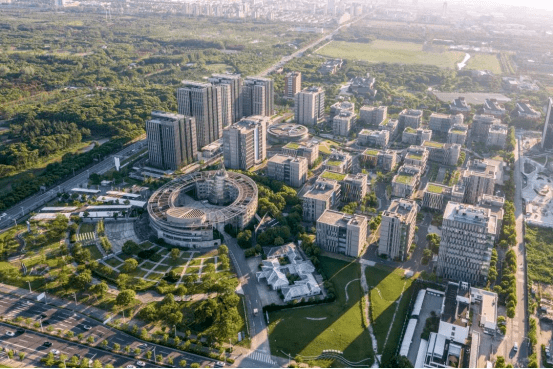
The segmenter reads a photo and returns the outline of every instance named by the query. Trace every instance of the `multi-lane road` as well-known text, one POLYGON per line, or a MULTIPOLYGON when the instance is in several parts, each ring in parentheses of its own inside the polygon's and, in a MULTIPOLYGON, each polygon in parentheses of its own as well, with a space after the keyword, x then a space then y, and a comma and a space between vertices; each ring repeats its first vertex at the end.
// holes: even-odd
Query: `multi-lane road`
POLYGON ((102 174, 108 171, 114 167, 114 157, 118 157, 122 159, 135 153, 146 144, 146 140, 144 139, 131 144, 120 151, 106 158, 102 161, 68 179, 60 185, 56 186, 45 192, 34 195, 22 201, 4 212, 6 214, 0 221, 0 231, 12 225, 20 218, 30 213, 55 198, 58 192, 65 191, 88 182, 89 175, 95 173, 102 174))
MULTIPOLYGON (((40 302, 0 293, 0 316, 11 319, 19 317, 31 319, 31 324, 38 322, 45 333, 49 331, 56 332, 60 330, 64 333, 68 331, 73 332, 74 337, 83 334, 83 342, 87 341, 90 336, 94 337, 95 345, 100 346, 105 339, 110 347, 117 343, 123 349, 128 345, 133 353, 137 347, 143 352, 150 351, 155 355, 161 354, 164 358, 171 357, 176 365, 182 360, 186 360, 189 364, 195 362, 204 366, 209 365, 214 361, 203 357, 143 341, 76 312, 58 308, 40 302)), ((70 357, 75 354, 85 357, 98 359, 104 364, 110 363, 115 367, 120 367, 128 365, 134 365, 135 359, 122 355, 116 355, 103 350, 97 349, 49 336, 42 336, 38 333, 29 331, 21 335, 10 337, 5 335, 6 331, 15 331, 12 327, 4 329, 0 326, 0 346, 5 347, 12 344, 14 350, 20 351, 26 349, 26 353, 40 356, 40 358, 48 354, 51 349, 56 349, 70 357), (54 344, 48 350, 42 345, 47 340, 54 344), (32 342, 27 336, 34 335, 32 342)), ((151 367, 155 364, 146 364, 151 367)))

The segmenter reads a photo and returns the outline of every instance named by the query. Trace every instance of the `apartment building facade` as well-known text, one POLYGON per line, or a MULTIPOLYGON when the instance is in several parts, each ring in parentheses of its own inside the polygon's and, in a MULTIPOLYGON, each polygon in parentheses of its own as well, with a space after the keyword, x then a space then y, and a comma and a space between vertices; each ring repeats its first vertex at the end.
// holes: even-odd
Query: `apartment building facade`
POLYGON ((379 255, 386 255, 389 259, 405 261, 407 257, 415 235, 416 222, 416 218, 418 211, 418 206, 416 202, 412 200, 402 199, 393 199, 387 210, 382 213, 378 251, 379 255))
POLYGON ((241 120, 224 129, 223 134, 223 153, 225 168, 231 169, 247 170, 254 166, 259 164, 266 159, 267 139, 267 126, 270 118, 260 116, 252 116, 241 120))
POLYGON ((366 243, 368 226, 366 217, 358 215, 351 215, 331 210, 327 210, 317 219, 316 226, 316 241, 319 247, 324 250, 353 257, 358 257, 361 253, 366 243))

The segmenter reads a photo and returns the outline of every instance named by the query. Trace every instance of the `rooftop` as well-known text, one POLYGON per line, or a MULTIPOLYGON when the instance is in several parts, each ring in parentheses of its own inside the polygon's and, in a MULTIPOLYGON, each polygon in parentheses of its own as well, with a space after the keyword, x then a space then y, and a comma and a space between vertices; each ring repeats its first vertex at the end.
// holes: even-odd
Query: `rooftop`
POLYGON ((303 196, 305 198, 312 198, 325 201, 329 199, 340 186, 336 180, 325 178, 319 178, 311 188, 311 189, 306 192, 303 196))
POLYGON ((337 226, 341 226, 345 227, 347 225, 359 225, 363 223, 367 224, 367 218, 364 216, 354 214, 354 215, 344 213, 332 210, 325 210, 325 212, 321 215, 317 221, 317 223, 323 223, 337 226))
POLYGON ((395 182, 403 184, 410 184, 414 181, 414 177, 413 175, 405 174, 398 174, 393 178, 393 182, 395 182))
POLYGON ((424 141, 423 146, 435 148, 443 148, 445 144, 433 141, 424 141))
POLYGON ((427 186, 426 191, 428 192, 440 194, 444 191, 444 186, 436 185, 438 184, 433 184, 429 183, 427 186))
POLYGON ((338 181, 342 181, 346 176, 346 174, 343 174, 325 170, 323 172, 320 177, 328 179, 330 179, 338 181))
POLYGON ((364 155, 375 156, 379 154, 379 151, 374 149, 366 149, 363 153, 364 155))

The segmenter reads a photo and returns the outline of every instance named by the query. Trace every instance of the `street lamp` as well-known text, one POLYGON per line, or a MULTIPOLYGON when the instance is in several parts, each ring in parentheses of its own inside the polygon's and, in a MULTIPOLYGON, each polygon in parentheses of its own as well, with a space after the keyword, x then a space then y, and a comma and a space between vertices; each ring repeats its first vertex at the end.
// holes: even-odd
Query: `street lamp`
POLYGON ((29 292, 32 293, 30 282, 29 280, 28 282, 29 288, 29 292))
POLYGON ((22 212, 22 216, 24 216, 24 208, 25 207, 21 206, 22 212))
POLYGON ((175 337, 176 339, 177 335, 177 332, 176 325, 172 326, 174 327, 175 337))

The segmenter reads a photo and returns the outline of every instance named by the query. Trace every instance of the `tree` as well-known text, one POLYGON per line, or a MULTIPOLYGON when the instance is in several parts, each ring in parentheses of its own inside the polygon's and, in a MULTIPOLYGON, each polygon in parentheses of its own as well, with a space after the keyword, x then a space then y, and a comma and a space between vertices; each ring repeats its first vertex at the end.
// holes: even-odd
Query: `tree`
POLYGON ((116 304, 119 305, 127 305, 131 303, 134 299, 136 295, 135 291, 128 289, 122 291, 117 295, 116 300, 116 304))
POLYGON ((91 287, 91 291, 97 294, 101 297, 105 297, 104 296, 107 292, 109 289, 109 287, 106 282, 102 281, 102 282, 96 284, 91 287))
POLYGON ((92 365, 94 369, 95 368, 102 368, 103 366, 101 362, 97 359, 95 360, 94 360, 92 365))
POLYGON ((121 344, 115 343, 113 345, 113 350, 115 351, 119 351, 121 346, 119 345, 121 344))
POLYGON ((503 356, 498 356, 495 363, 495 368, 505 368, 505 360, 503 356))
POLYGON ((249 229, 244 231, 240 232, 237 237, 237 241, 238 243, 241 248, 247 248, 251 247, 251 243, 252 233, 249 229))
POLYGON ((176 248, 173 248, 170 253, 171 260, 172 259, 175 263, 178 259, 180 254, 180 250, 176 248))
POLYGON ((127 274, 121 273, 118 277, 116 281, 116 282, 118 286, 121 290, 125 289, 129 282, 130 282, 130 278, 127 274))
POLYGON ((180 360, 179 363, 179 367, 181 368, 185 368, 187 364, 187 361, 183 359, 184 360, 180 360))
POLYGON ((87 269, 83 271, 80 274, 73 276, 72 281, 72 285, 77 289, 82 290, 86 288, 92 281, 92 278, 91 271, 87 269))
POLYGON ((131 240, 129 240, 125 242, 122 248, 122 251, 127 254, 131 255, 139 252, 141 250, 140 249, 139 245, 135 242, 131 240))
POLYGON ((228 254, 228 248, 225 244, 221 244, 218 249, 219 256, 220 255, 224 255, 228 254))
POLYGON ((175 295, 180 296, 181 298, 182 301, 187 293, 187 289, 184 285, 180 284, 175 290, 175 295))
POLYGON ((126 260, 125 261, 122 268, 125 272, 130 272, 134 271, 138 267, 138 263, 136 259, 130 258, 126 260))

